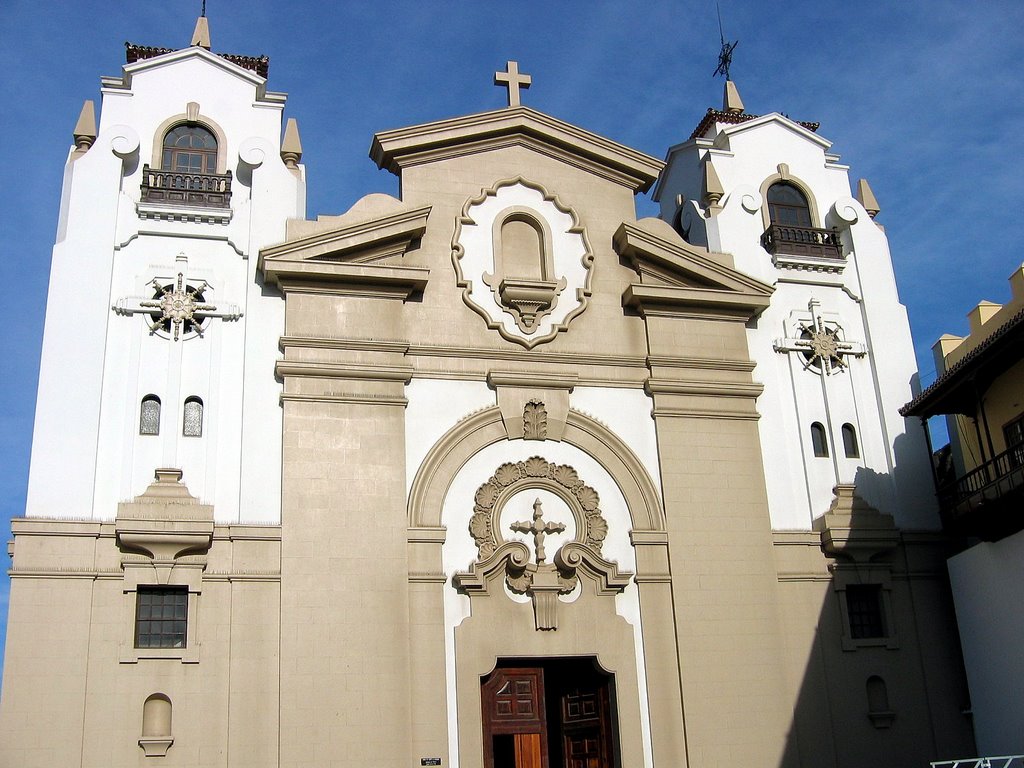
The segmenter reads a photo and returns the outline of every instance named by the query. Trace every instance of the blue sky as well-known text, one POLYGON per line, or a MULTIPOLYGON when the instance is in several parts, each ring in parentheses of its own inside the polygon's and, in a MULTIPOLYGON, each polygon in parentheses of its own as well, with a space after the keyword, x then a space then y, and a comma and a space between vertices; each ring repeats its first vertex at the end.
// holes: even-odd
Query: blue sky
MULTIPOLYGON (((784 112, 796 119, 816 121, 856 178, 868 178, 880 203, 903 300, 909 309, 923 380, 934 378, 929 347, 942 332, 966 333, 965 315, 980 299, 1007 300, 1007 277, 1021 262, 1021 180, 1024 176, 1024 34, 1024 4, 1017 2, 834 2, 720 0, 727 36, 739 39, 732 72, 750 113, 784 112)), ((689 134, 708 106, 720 107, 722 81, 711 77, 720 43, 714 2, 426 2, 327 3, 209 0, 213 51, 271 56, 270 88, 290 93, 286 115, 299 119, 309 183, 308 214, 340 213, 368 191, 397 192, 396 178, 375 168, 367 154, 373 132, 503 106, 504 91, 492 85, 492 73, 513 58, 534 78, 523 103, 658 157, 689 134)), ((54 239, 63 165, 82 100, 99 98, 99 76, 117 74, 124 60, 124 41, 172 48, 187 46, 200 2, 48 3, 0 0, 0 133, 5 160, 0 175, 3 278, 0 283, 4 372, 0 398, 0 530, 9 538, 8 520, 23 513, 50 250, 54 239)), ((0 578, 0 636, 6 625, 7 583, 0 578)), ((653 214, 653 203, 640 199, 641 214, 653 214)))

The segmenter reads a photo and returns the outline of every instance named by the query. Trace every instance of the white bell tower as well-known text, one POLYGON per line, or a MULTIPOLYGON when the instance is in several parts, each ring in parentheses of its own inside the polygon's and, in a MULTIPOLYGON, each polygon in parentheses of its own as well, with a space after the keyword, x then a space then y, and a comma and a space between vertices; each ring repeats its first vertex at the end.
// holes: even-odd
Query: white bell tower
POLYGON ((120 76, 103 78, 99 125, 92 101, 85 102, 67 161, 57 239, 53 252, 26 516, 106 520, 114 518, 118 502, 141 495, 161 467, 181 469, 190 492, 213 507, 217 522, 278 522, 280 515, 281 412, 274 366, 283 329, 283 302, 274 290, 263 286, 255 268, 261 247, 284 240, 286 219, 305 217, 305 177, 296 122, 290 119, 281 139, 286 95, 267 90, 268 59, 211 53, 208 20, 201 16, 190 47, 178 50, 127 45, 127 62, 120 76))
POLYGON ((856 199, 851 196, 848 170, 814 123, 797 122, 776 112, 761 116, 746 113, 734 82, 727 80, 722 110, 710 109, 688 139, 668 150, 667 166, 654 193, 662 215, 688 241, 731 256, 737 269, 774 286, 770 307, 748 327, 748 341, 755 364, 754 378, 765 385, 758 402, 761 441, 773 529, 805 529, 831 507, 834 486, 856 484, 857 493, 880 511, 892 514, 900 527, 937 528, 924 436, 917 424, 904 421, 897 409, 913 396, 917 373, 907 314, 898 297, 887 240, 882 226, 873 219, 880 210, 866 181, 859 181, 856 199))

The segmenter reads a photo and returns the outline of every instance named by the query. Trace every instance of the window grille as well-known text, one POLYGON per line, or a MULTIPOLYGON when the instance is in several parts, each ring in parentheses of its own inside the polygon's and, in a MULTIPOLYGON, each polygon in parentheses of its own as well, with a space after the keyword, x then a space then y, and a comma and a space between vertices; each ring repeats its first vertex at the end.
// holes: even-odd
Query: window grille
POLYGON ((139 432, 140 435, 158 435, 160 427, 161 401, 158 396, 152 395, 148 395, 141 401, 139 432))
POLYGON ((186 647, 187 611, 188 593, 186 587, 146 587, 140 586, 137 592, 135 648, 182 648, 186 647))
POLYGON ((201 399, 197 397, 190 397, 184 402, 183 425, 183 436, 190 437, 202 437, 203 410, 203 403, 201 399))

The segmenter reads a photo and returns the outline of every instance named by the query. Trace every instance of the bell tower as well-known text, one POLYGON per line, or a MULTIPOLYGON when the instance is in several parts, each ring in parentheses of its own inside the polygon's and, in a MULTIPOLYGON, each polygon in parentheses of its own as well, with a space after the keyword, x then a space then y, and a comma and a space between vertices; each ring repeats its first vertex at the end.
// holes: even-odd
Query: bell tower
POLYGON ((290 119, 282 141, 285 95, 267 89, 268 59, 211 52, 209 22, 204 14, 197 23, 191 46, 177 50, 128 44, 122 75, 102 79, 102 109, 87 100, 74 131, 75 144, 68 156, 57 241, 53 251, 27 509, 27 516, 110 520, 118 502, 144 492, 158 467, 179 468, 189 489, 215 507, 217 520, 277 522, 279 515, 280 414, 273 390, 280 386, 267 374, 279 353, 271 341, 282 333, 281 301, 258 284, 255 267, 260 247, 284 239, 286 219, 304 216, 304 174, 296 124, 290 119))
POLYGON ((663 218, 690 242, 733 257, 736 268, 775 287, 770 307, 747 328, 750 352, 757 365, 753 376, 766 386, 758 402, 759 424, 773 528, 807 529, 830 508, 837 485, 856 484, 859 495, 909 528, 934 528, 939 524, 929 489, 930 478, 922 430, 898 416, 897 408, 911 393, 917 374, 907 314, 898 297, 885 231, 875 218, 880 209, 865 179, 859 182, 856 197, 851 196, 848 170, 814 123, 796 121, 778 113, 747 114, 734 81, 725 83, 722 109, 709 109, 687 140, 670 148, 655 194, 663 218))

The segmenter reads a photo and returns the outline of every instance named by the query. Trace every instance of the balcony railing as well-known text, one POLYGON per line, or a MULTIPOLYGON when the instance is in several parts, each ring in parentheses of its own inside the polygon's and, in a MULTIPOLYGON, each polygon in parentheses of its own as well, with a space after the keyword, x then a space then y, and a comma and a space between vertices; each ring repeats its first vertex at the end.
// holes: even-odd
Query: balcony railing
POLYGON ((1024 768, 1024 755, 970 758, 935 762, 930 763, 931 768, 1024 768))
POLYGON ((1024 515, 1019 512, 1018 506, 1024 497, 1024 442, 1020 442, 952 482, 941 487, 938 494, 941 509, 947 526, 959 532, 974 534, 989 538, 1000 538, 1024 528, 1024 515))
POLYGON ((230 207, 232 174, 230 170, 225 174, 207 174, 153 169, 144 164, 141 188, 141 201, 145 203, 160 203, 199 207, 226 208, 230 207))
POLYGON ((764 249, 773 255, 781 254, 786 255, 820 257, 842 259, 841 240, 837 229, 827 229, 771 224, 762 236, 761 244, 764 249))

